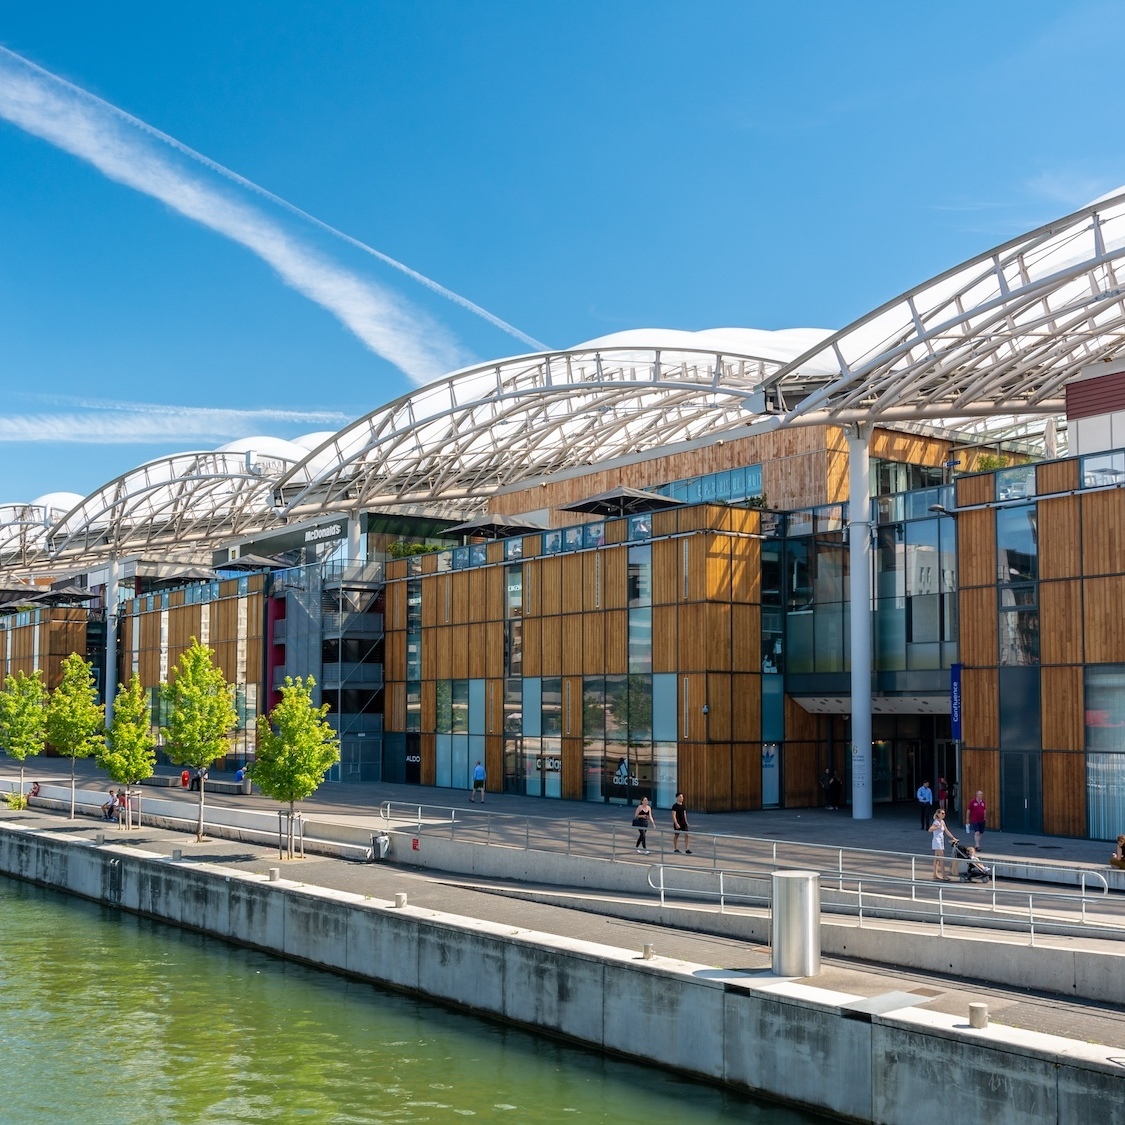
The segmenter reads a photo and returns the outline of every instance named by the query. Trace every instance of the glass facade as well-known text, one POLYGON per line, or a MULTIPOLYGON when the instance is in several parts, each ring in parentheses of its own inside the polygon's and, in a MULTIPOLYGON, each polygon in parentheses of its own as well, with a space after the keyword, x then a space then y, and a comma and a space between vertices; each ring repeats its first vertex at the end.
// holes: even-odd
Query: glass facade
POLYGON ((1125 823, 1125 665, 1090 665, 1085 668, 1085 733, 1087 757, 1087 807, 1088 833, 1092 838, 1113 839, 1125 823))

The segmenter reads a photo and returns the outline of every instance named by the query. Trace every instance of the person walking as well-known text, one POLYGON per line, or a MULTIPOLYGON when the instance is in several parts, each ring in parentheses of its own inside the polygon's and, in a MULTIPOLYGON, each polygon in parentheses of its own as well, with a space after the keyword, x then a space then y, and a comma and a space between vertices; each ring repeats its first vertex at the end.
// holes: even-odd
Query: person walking
POLYGON ((684 835, 684 854, 692 854, 690 847, 689 823, 687 818, 685 801, 683 793, 677 793, 671 811, 672 818, 674 853, 680 853, 679 841, 680 835, 684 835))
POLYGON ((639 830, 636 845, 636 851, 645 854, 650 854, 647 845, 647 830, 652 827, 652 811, 647 797, 641 799, 631 824, 639 830))
POLYGON ((471 803, 475 803, 475 798, 479 790, 481 797, 481 802, 483 805, 485 798, 485 788, 486 772, 482 762, 478 759, 473 771, 473 781, 471 797, 470 796, 471 803))
POLYGON ((939 776, 938 783, 938 806, 948 814, 948 808, 949 790, 947 782, 944 777, 939 776))
POLYGON ((978 789, 973 799, 969 802, 967 814, 968 827, 974 833, 975 845, 979 852, 981 846, 981 840, 985 831, 986 825, 987 810, 983 792, 978 789))
POLYGON ((933 794, 928 779, 923 781, 916 792, 916 796, 920 811, 920 821, 922 830, 928 830, 933 818, 933 794))
POLYGON ((945 874, 945 841, 947 836, 950 840, 956 840, 946 822, 946 813, 939 808, 934 814, 929 830, 932 835, 931 847, 933 854, 933 879, 937 881, 948 881, 945 874))

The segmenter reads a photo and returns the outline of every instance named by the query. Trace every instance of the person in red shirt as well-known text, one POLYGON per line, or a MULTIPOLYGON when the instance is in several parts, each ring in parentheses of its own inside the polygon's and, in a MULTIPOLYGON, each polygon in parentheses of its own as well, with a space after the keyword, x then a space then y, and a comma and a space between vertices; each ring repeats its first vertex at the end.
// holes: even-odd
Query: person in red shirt
POLYGON ((968 806, 968 821, 970 829, 974 833, 976 849, 980 850, 982 837, 985 831, 987 810, 982 791, 978 790, 968 806))

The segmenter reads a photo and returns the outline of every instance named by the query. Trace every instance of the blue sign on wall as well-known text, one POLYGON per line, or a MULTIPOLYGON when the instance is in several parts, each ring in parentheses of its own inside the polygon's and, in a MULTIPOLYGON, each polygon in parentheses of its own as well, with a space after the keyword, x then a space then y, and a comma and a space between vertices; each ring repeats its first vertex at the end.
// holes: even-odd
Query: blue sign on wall
POLYGON ((950 695, 951 703, 951 736, 954 741, 962 741, 962 702, 961 665, 957 663, 951 665, 950 675, 951 679, 950 695))

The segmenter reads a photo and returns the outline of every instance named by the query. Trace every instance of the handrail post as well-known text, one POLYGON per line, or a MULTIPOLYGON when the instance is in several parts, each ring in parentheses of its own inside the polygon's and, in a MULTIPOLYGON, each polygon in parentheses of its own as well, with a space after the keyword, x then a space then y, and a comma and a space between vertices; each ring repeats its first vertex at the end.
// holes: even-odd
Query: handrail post
POLYGON ((530 828, 530 819, 525 817, 525 850, 530 850, 529 838, 530 828))
POLYGON ((660 900, 662 908, 665 904, 665 883, 664 866, 661 864, 660 871, 660 900))
POLYGON ((862 881, 858 879, 857 884, 858 923, 859 928, 862 928, 863 920, 862 881))
POLYGON ((838 853, 838 873, 839 877, 838 886, 838 890, 843 891, 843 849, 841 848, 838 853))
POLYGON ((939 897, 938 901, 939 909, 939 932, 942 937, 945 937, 944 893, 944 888, 938 888, 939 897))
POLYGON ((1029 934, 1029 944, 1034 947, 1035 941, 1034 919, 1033 906, 1033 895, 1029 893, 1028 898, 1029 934))
POLYGON ((719 886, 720 914, 725 913, 725 887, 724 872, 719 870, 719 886))
POLYGON ((567 824, 567 850, 566 855, 571 856, 572 825, 572 821, 568 819, 567 824))
POLYGON ((713 870, 717 869, 717 835, 713 834, 712 836, 713 844, 713 870))

